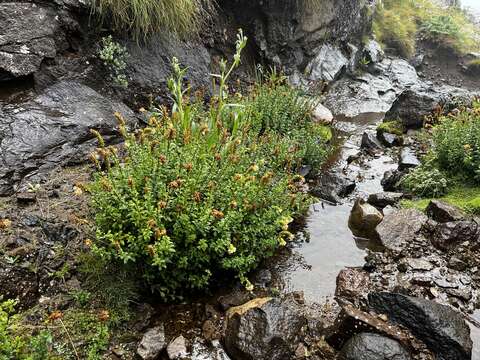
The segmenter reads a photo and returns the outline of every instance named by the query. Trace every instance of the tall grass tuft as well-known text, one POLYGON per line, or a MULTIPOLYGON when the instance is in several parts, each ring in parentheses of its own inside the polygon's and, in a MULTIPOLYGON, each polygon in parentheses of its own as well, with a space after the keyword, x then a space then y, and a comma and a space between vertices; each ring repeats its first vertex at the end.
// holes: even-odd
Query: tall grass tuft
POLYGON ((92 0, 92 13, 99 17, 101 23, 107 23, 115 30, 129 31, 137 40, 158 32, 167 31, 179 37, 184 37, 192 34, 198 31, 205 21, 214 10, 214 5, 212 0, 92 0))

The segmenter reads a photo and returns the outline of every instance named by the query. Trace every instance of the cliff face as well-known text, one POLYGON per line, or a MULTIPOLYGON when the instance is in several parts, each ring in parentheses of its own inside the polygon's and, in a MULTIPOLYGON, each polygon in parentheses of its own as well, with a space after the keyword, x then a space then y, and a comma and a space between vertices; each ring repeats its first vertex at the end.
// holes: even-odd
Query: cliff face
POLYGON ((233 2, 225 0, 220 5, 226 11, 230 11, 241 25, 249 31, 262 55, 269 61, 287 68, 306 66, 307 61, 314 56, 318 47, 325 42, 345 42, 358 43, 362 36, 370 30, 372 9, 375 4, 375 0, 300 0, 296 1, 280 0, 270 0, 255 2, 248 0, 238 0, 233 2))

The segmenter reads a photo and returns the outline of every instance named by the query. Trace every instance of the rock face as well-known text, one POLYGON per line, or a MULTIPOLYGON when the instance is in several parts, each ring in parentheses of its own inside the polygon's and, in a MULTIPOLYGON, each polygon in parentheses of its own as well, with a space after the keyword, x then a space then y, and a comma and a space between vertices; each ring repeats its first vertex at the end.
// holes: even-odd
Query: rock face
POLYGON ((339 355, 339 360, 408 360, 412 359, 409 353, 395 340, 373 333, 361 333, 353 336, 343 347, 339 355))
POLYGON ((372 238, 375 233, 375 229, 380 222, 382 221, 383 217, 382 213, 373 206, 369 204, 364 202, 362 199, 358 199, 355 203, 350 215, 348 225, 354 235, 360 237, 368 238, 372 238))
POLYGON ((343 197, 348 195, 353 192, 356 186, 355 181, 345 177, 340 174, 327 172, 319 175, 317 183, 312 189, 313 195, 325 200, 329 201, 333 203, 341 203, 343 197))
POLYGON ((401 251, 406 244, 414 240, 428 219, 428 217, 418 210, 412 209, 403 209, 386 215, 381 223, 377 226, 376 231, 379 240, 384 247, 390 250, 397 251, 401 251))
POLYGON ((0 4, 0 80, 6 80, 31 74, 38 70, 42 62, 46 58, 53 58, 56 54, 55 33, 60 24, 55 17, 56 13, 49 8, 32 3, 22 2, 9 2, 0 4))
POLYGON ((309 63, 305 71, 307 75, 308 80, 313 81, 323 80, 324 81, 330 82, 337 79, 349 63, 348 59, 343 54, 341 50, 329 44, 325 44, 315 51, 317 54, 315 58, 309 63))
POLYGON ((407 89, 396 99, 387 115, 387 118, 400 119, 406 128, 418 128, 423 127, 424 117, 430 114, 437 108, 442 107, 447 111, 453 108, 458 104, 469 102, 474 98, 475 94, 467 90, 449 86, 436 87, 426 83, 421 82, 407 89))
POLYGON ((387 315, 390 320, 396 323, 406 327, 418 338, 423 341, 436 356, 440 360, 470 360, 472 355, 472 341, 470 338, 470 331, 461 314, 447 306, 423 299, 409 297, 401 294, 387 293, 375 293, 369 295, 369 302, 371 307, 377 312, 387 315))
POLYGON ((152 360, 157 359, 161 351, 166 347, 166 343, 164 329, 163 325, 148 329, 141 340, 137 349, 137 354, 144 360, 152 360))
POLYGON ((302 314, 301 306, 290 296, 285 299, 257 299, 236 308, 231 308, 227 314, 228 318, 225 342, 227 352, 233 359, 266 359, 279 360, 292 358, 301 335, 301 328, 307 324, 307 319, 302 314))
POLYGON ((404 60, 387 58, 379 63, 373 65, 369 71, 357 76, 349 77, 345 77, 333 84, 325 100, 325 105, 331 110, 334 115, 349 118, 355 118, 361 115, 370 114, 384 114, 391 109, 392 105, 400 94, 407 88, 414 85, 419 81, 417 75, 416 70, 404 60))
POLYGON ((89 130, 94 129, 102 134, 107 142, 111 142, 118 138, 117 125, 114 115, 116 111, 121 112, 130 124, 134 123, 133 113, 123 104, 109 100, 90 88, 75 82, 61 82, 47 89, 34 99, 25 103, 0 107, 0 175, 0 195, 6 195, 11 194, 22 179, 36 175, 41 175, 56 166, 71 163, 86 162, 88 153, 98 144, 89 130))
POLYGON ((353 1, 349 0, 293 1, 276 0, 258 1, 242 0, 233 2, 224 0, 219 3, 222 8, 230 8, 235 17, 244 29, 251 29, 252 39, 265 57, 277 65, 281 65, 288 68, 299 67, 306 63, 317 54, 315 50, 322 43, 329 40, 357 42, 371 26, 370 8, 375 5, 368 0, 353 1))
POLYGON ((378 208, 382 209, 388 206, 393 206, 397 205, 399 201, 403 198, 404 194, 403 193, 389 192, 384 192, 380 193, 370 194, 368 198, 368 203, 378 208))
POLYGON ((371 151, 377 151, 382 149, 382 146, 376 137, 374 133, 365 131, 362 136, 361 143, 361 148, 364 149, 371 151))

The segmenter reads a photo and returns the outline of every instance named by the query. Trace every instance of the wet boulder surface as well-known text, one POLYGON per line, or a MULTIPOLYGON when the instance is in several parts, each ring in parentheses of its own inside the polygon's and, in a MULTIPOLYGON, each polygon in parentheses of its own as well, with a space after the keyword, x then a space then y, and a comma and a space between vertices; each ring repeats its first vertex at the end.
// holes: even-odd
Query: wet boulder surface
POLYGON ((471 359, 472 353, 472 342, 469 328, 461 314, 447 306, 423 299, 406 296, 401 294, 389 293, 373 293, 369 295, 369 304, 376 312, 387 315, 390 320, 411 330, 416 337, 424 342, 436 356, 439 360, 466 360, 471 359))
POLYGON ((87 154, 97 146, 97 141, 91 131, 93 129, 99 132, 105 139, 107 143, 118 142, 120 137, 117 130, 118 126, 114 113, 119 111, 132 127, 136 121, 132 111, 120 102, 110 100, 87 86, 73 81, 67 81, 55 84, 33 99, 23 103, 0 106, 0 195, 8 195, 13 193, 25 178, 44 175, 56 166, 68 164, 81 163, 88 160, 87 154))
POLYGON ((407 350, 404 349, 399 342, 390 338, 374 333, 359 333, 361 334, 354 335, 343 347, 339 355, 339 360, 411 360, 412 358, 407 350))

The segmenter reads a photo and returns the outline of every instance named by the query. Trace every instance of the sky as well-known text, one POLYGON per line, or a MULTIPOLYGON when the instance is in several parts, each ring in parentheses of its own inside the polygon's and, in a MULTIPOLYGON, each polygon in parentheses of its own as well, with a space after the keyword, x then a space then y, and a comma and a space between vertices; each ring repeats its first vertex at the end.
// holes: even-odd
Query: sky
POLYGON ((461 0, 462 4, 465 6, 467 6, 475 9, 479 11, 480 11, 480 0, 461 0))

